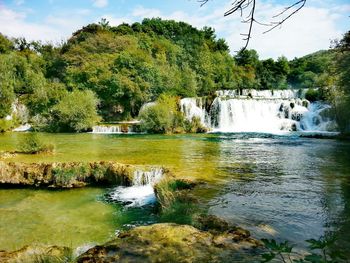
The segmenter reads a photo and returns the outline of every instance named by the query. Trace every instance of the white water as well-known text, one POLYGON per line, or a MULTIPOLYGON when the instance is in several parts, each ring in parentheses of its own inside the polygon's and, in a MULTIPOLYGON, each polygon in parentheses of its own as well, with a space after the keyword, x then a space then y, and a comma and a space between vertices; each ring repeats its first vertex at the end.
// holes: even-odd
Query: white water
POLYGON ((30 124, 23 124, 25 125, 20 125, 20 126, 12 130, 15 132, 23 132, 31 130, 31 128, 32 128, 30 124))
POLYGON ((124 204, 128 207, 142 206, 156 202, 156 197, 154 191, 154 185, 162 178, 163 174, 163 169, 157 168, 153 168, 149 171, 135 170, 133 178, 133 185, 128 187, 121 186, 117 187, 111 192, 110 197, 112 200, 120 202, 124 204))
POLYGON ((292 90, 284 90, 264 91, 248 90, 234 91, 230 90, 228 91, 218 91, 215 99, 211 105, 208 113, 204 107, 203 98, 185 98, 181 100, 181 110, 185 114, 186 118, 190 120, 194 117, 199 117, 204 125, 214 132, 262 132, 277 133, 283 131, 306 131, 321 132, 336 131, 336 126, 334 121, 327 116, 330 106, 324 103, 320 102, 311 103, 303 98, 306 91, 292 90))
POLYGON ((115 125, 111 126, 94 126, 92 130, 92 133, 101 134, 120 134, 122 133, 120 125, 115 125))
POLYGON ((207 121, 208 115, 206 111, 204 110, 204 106, 201 98, 185 98, 180 101, 181 112, 182 111, 183 112, 188 120, 192 120, 193 117, 197 117, 200 118, 201 122, 204 123, 207 121))

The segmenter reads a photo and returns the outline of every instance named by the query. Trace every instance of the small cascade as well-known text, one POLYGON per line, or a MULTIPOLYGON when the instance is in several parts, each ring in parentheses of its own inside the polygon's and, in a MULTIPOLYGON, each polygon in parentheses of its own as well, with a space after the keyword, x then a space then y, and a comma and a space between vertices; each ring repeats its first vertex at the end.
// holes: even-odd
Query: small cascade
POLYGON ((21 125, 14 129, 12 130, 15 132, 23 132, 30 131, 32 127, 31 126, 30 124, 23 124, 25 125, 21 125))
POLYGON ((156 197, 154 191, 154 185, 162 178, 164 171, 160 168, 153 168, 149 171, 137 170, 135 171, 133 177, 133 182, 132 186, 127 187, 123 186, 115 187, 109 195, 109 199, 119 202, 123 204, 128 207, 137 207, 142 206, 156 202, 156 197))
POLYGON ((130 134, 139 132, 139 121, 135 120, 136 121, 131 121, 119 122, 115 124, 102 125, 94 126, 92 129, 92 133, 99 134, 130 134))
POLYGON ((94 126, 92 129, 92 133, 101 134, 120 134, 122 133, 120 125, 113 125, 109 126, 94 126))
POLYGON ((181 110, 185 114, 186 118, 190 119, 194 116, 199 117, 205 126, 214 132, 263 132, 274 133, 282 131, 306 131, 321 132, 336 131, 336 125, 333 119, 330 106, 322 102, 311 103, 305 99, 305 90, 266 90, 262 91, 252 90, 223 90, 217 92, 217 96, 211 105, 208 113, 199 98, 185 98, 181 100, 181 110))

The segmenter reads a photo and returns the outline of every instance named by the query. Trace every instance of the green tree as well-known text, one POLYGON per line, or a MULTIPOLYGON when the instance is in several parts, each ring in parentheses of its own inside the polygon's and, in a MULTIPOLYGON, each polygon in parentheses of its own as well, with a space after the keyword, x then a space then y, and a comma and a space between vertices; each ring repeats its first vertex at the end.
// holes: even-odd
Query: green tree
POLYGON ((161 95, 153 105, 146 106, 140 113, 139 117, 141 121, 141 129, 150 133, 169 133, 173 131, 174 127, 174 121, 176 117, 177 107, 176 102, 176 98, 164 95, 161 95))
POLYGON ((98 100, 93 92, 89 90, 83 91, 76 90, 69 93, 60 100, 52 109, 52 116, 53 118, 51 124, 52 128, 57 131, 62 131, 79 132, 88 130, 100 120, 97 111, 98 100))
POLYGON ((336 70, 338 74, 338 80, 336 84, 335 88, 333 92, 333 104, 335 105, 337 121, 340 129, 342 133, 350 133, 350 78, 350 31, 348 31, 341 40, 337 42, 335 47, 337 52, 336 66, 336 70))
POLYGON ((14 49, 14 45, 13 45, 12 41, 10 41, 7 37, 0 33, 0 54, 7 53, 8 53, 14 49))
POLYGON ((15 97, 14 88, 15 83, 15 79, 14 72, 15 70, 13 62, 14 57, 10 54, 11 55, 4 54, 0 54, 0 110, 0 118, 3 118, 11 113, 11 106, 14 101, 15 97))

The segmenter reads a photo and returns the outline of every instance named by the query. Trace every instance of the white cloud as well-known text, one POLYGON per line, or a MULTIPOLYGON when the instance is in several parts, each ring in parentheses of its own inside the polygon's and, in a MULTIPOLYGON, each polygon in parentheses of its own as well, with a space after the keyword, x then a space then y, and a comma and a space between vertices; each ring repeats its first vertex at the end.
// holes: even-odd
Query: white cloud
MULTIPOLYGON (((0 31, 1 33, 10 37, 24 37, 29 40, 37 40, 48 41, 58 43, 65 39, 67 39, 71 34, 73 32, 87 23, 88 22, 84 19, 84 15, 77 15, 73 16, 68 13, 63 16, 58 16, 48 15, 45 20, 41 23, 28 22, 27 19, 28 13, 24 12, 17 12, 13 10, 0 5, 0 31)), ((78 14, 80 12, 74 12, 74 14, 78 14)), ((30 15, 32 13, 28 11, 30 15)))
POLYGON ((157 9, 143 8, 145 7, 139 6, 132 11, 132 16, 137 17, 142 17, 140 18, 148 17, 146 18, 157 17, 161 17, 162 15, 161 11, 157 9))
POLYGON ((93 4, 95 7, 102 8, 107 6, 108 4, 108 0, 93 0, 93 4))
POLYGON ((24 4, 25 1, 23 0, 14 0, 15 5, 19 6, 24 4))
POLYGON ((26 17, 26 14, 22 12, 16 12, 10 9, 0 6, 0 32, 8 36, 13 37, 24 37, 30 40, 53 40, 62 34, 56 29, 46 25, 34 23, 29 23, 25 21, 26 17))
POLYGON ((101 21, 102 18, 104 18, 109 22, 111 26, 117 26, 123 23, 129 23, 129 24, 134 22, 131 18, 127 17, 114 17, 113 15, 107 14, 102 16, 101 16, 99 20, 95 22, 97 22, 101 21))

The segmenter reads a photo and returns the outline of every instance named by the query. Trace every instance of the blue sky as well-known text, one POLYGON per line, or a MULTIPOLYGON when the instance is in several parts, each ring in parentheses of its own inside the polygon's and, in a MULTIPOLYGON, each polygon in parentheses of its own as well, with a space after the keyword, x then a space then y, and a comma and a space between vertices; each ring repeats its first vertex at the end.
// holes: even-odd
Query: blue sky
MULTIPOLYGON (((141 20, 146 17, 160 17, 166 19, 182 20, 200 28, 204 26, 214 27, 218 36, 225 38, 231 49, 232 53, 244 45, 241 34, 247 31, 246 25, 240 23, 240 17, 236 16, 223 17, 223 13, 229 8, 231 0, 212 0, 201 8, 197 0, 150 0, 146 1, 136 0, 45 0, 0 0, 0 32, 11 37, 23 36, 32 40, 50 41, 56 43, 66 39, 76 30, 89 23, 100 21, 101 18, 107 18, 113 26, 123 22, 130 23, 141 20)), ((276 57, 283 55, 291 58, 304 55, 322 49, 328 48, 331 39, 338 38, 350 28, 350 2, 343 0, 308 0, 305 8, 284 25, 268 34, 261 34, 266 28, 259 26, 254 27, 253 36, 249 47, 258 50, 261 58, 276 57)), ((293 0, 258 0, 257 4, 258 8, 257 17, 260 21, 268 22, 273 21, 272 16, 278 13, 287 5, 293 2, 293 0)))

